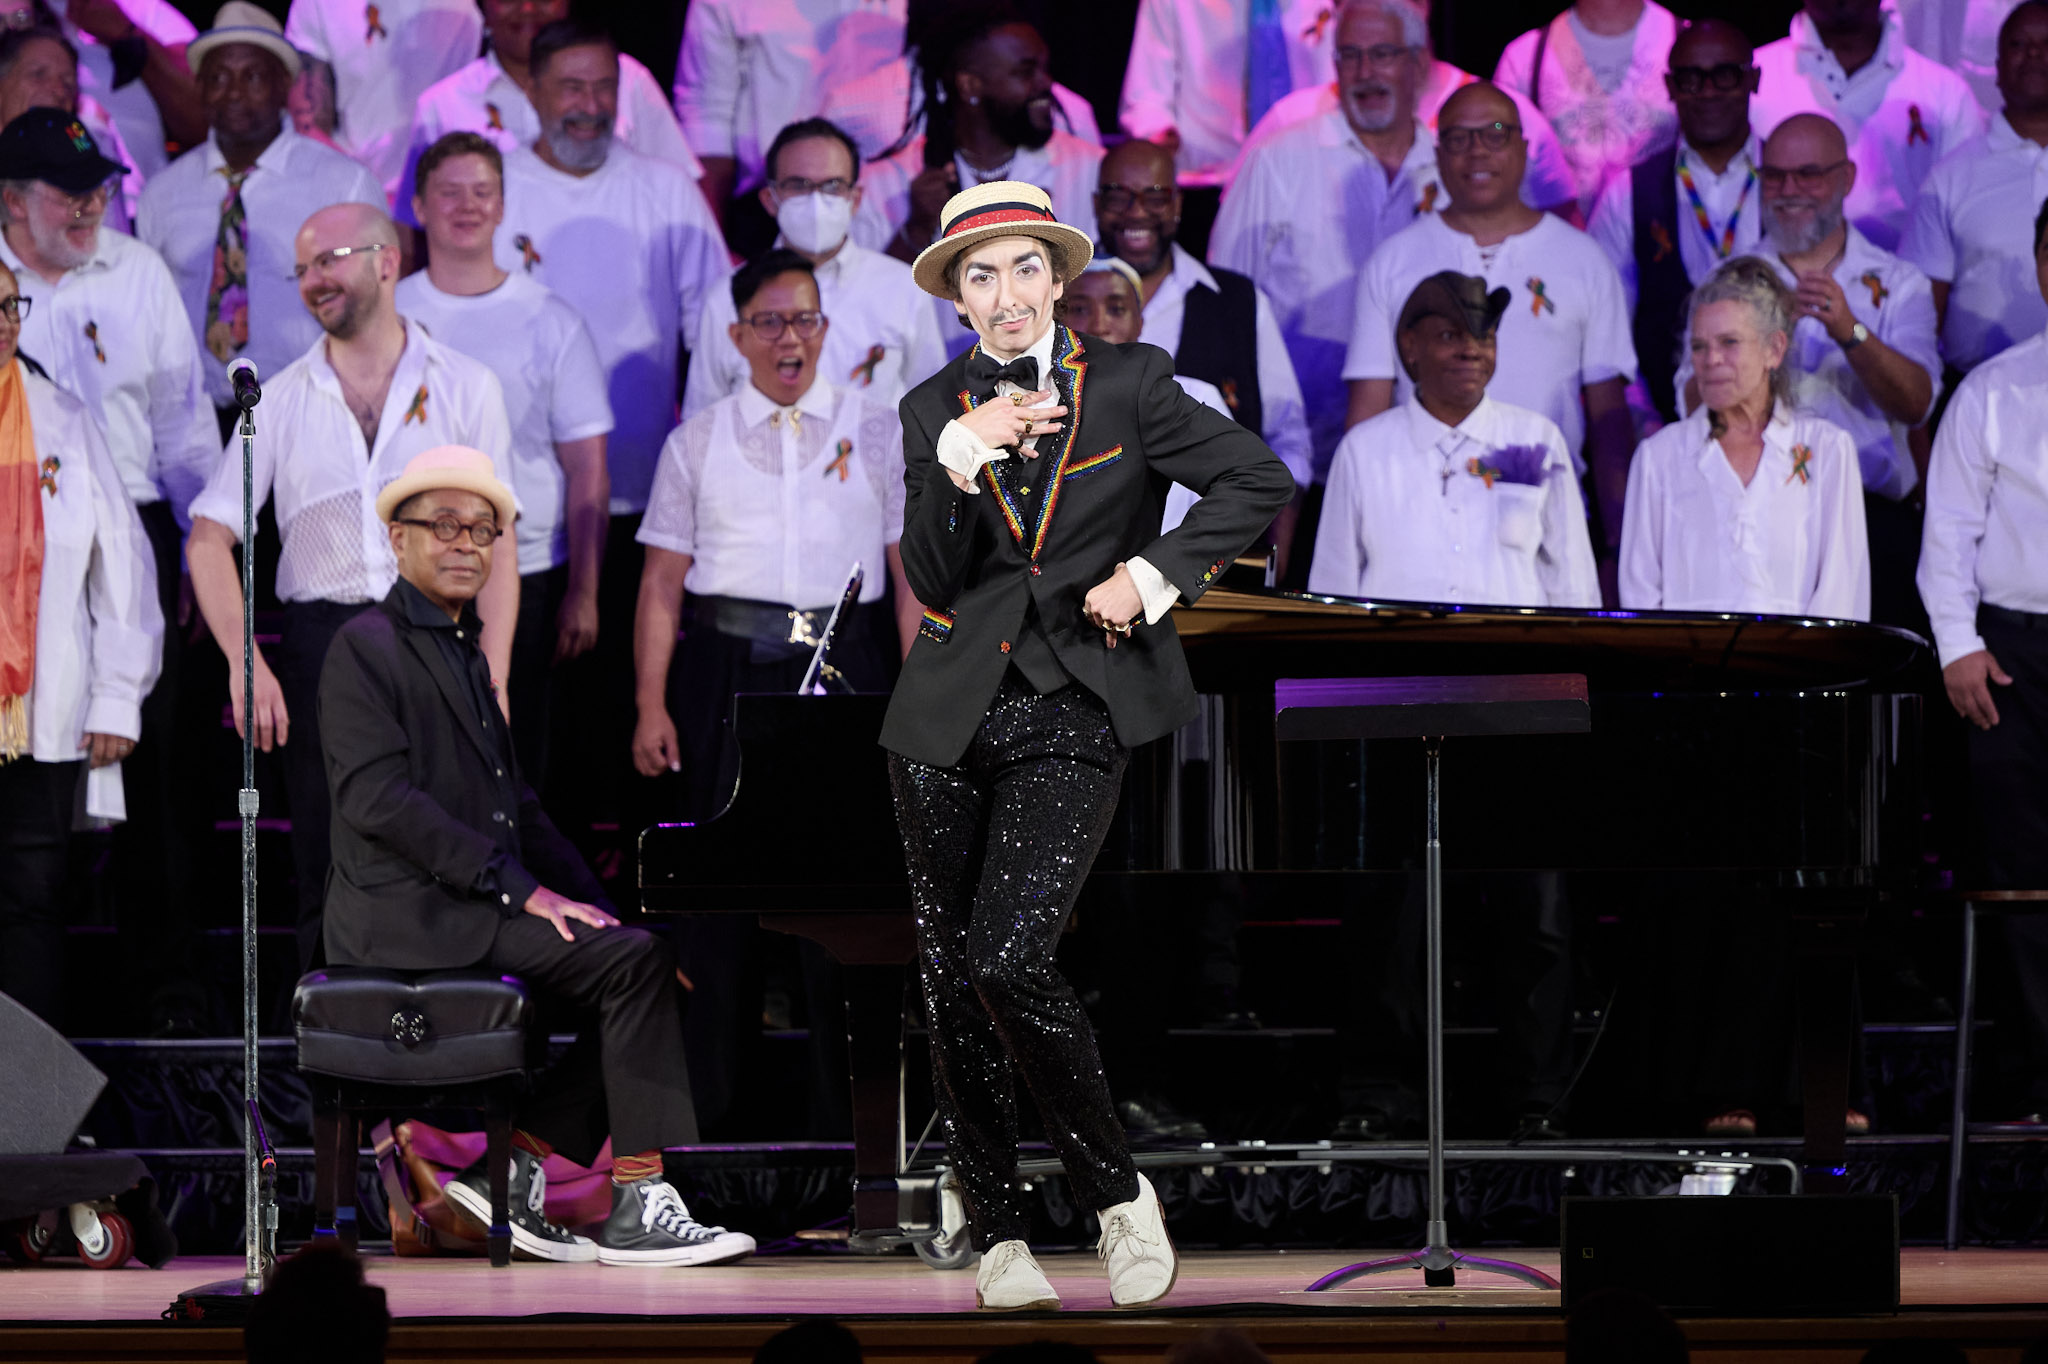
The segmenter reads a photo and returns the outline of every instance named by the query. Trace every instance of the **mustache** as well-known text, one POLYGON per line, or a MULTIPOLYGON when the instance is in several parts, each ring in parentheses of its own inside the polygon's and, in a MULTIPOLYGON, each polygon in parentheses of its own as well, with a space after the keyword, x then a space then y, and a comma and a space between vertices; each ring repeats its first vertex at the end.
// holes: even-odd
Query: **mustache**
POLYGON ((992 312, 988 319, 990 325, 1000 325, 1019 320, 1027 319, 1035 315, 1036 310, 1026 307, 1004 311, 992 312))
POLYGON ((1369 81, 1350 86, 1350 92, 1354 98, 1375 98, 1394 94, 1393 89, 1387 82, 1369 81))

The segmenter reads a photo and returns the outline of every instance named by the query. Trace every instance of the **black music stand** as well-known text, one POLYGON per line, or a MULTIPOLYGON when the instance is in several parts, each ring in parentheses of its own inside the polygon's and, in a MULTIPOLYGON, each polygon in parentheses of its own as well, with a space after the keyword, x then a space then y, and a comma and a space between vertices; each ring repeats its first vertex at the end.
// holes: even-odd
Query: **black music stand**
POLYGON ((1439 833, 1439 758, 1444 737, 1590 732, 1591 722, 1584 676, 1567 674, 1476 677, 1414 677, 1304 680, 1282 679, 1275 682, 1276 737, 1282 741, 1305 741, 1422 738, 1426 756, 1426 989, 1428 1222, 1425 1247, 1409 1254, 1349 1265, 1315 1281, 1307 1291, 1324 1291, 1361 1276, 1422 1268, 1427 1287, 1454 1287, 1456 1264, 1502 1273, 1540 1288, 1558 1289, 1561 1285, 1540 1271, 1520 1263, 1458 1254, 1450 1248, 1445 1215, 1442 960, 1442 872, 1439 833))

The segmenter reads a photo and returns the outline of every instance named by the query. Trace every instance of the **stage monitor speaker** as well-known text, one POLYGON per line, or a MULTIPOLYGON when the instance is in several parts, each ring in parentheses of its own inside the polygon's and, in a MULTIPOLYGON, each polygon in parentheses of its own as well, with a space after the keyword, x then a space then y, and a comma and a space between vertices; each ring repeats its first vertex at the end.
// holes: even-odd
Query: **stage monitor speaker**
POLYGON ((106 1082, 106 1077, 44 1021, 5 994, 0 994, 0 1097, 0 1155, 39 1155, 65 1151, 106 1082))
POLYGON ((1900 1304, 1897 1205, 1895 1196, 1758 1196, 1568 1197, 1562 1200, 1562 1301, 1567 1311, 1594 1291, 1615 1286, 1638 1290, 1669 1311, 1723 1314, 1862 1314, 1895 1312, 1900 1304))

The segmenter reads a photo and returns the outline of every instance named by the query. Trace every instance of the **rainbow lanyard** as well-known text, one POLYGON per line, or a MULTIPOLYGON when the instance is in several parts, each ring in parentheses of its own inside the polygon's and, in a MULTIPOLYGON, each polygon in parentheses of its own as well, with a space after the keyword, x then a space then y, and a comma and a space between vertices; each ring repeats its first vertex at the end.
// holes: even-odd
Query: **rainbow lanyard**
POLYGON ((1726 227, 1717 240, 1713 225, 1685 158, 1682 153, 1678 165, 1678 177, 1685 190, 1703 234, 1718 260, 1725 260, 1731 255, 1736 239, 1737 225, 1748 198, 1757 183, 1758 175, 1754 162, 1750 163, 1738 201, 1727 220, 1726 227))

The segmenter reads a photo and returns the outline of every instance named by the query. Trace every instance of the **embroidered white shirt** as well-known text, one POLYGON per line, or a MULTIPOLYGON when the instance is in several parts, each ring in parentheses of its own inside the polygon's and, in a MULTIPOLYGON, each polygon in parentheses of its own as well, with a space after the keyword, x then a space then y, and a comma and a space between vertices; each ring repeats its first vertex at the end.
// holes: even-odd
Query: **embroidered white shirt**
MULTIPOLYGON (((245 269, 248 293, 249 340, 240 354, 254 362, 265 381, 305 352, 323 333, 300 299, 295 275, 295 237, 308 216, 335 203, 358 202, 384 207, 384 191, 361 164, 314 139, 296 134, 286 118, 281 132, 251 165, 240 191, 248 238, 245 269)), ((135 235, 158 252, 172 273, 195 341, 208 395, 215 405, 227 406, 233 393, 224 366, 205 346, 206 311, 222 205, 228 193, 225 160, 211 135, 151 180, 142 197, 135 235)))
POLYGON ((1869 619, 1869 559, 1855 449, 1847 433, 1821 417, 1779 410, 1765 428, 1763 455, 1747 487, 1736 475, 1702 411, 1663 428, 1640 445, 1629 470, 1619 571, 1620 602, 1625 609, 1757 613, 1862 620, 1869 619))
POLYGON ((1452 428, 1411 400, 1354 427, 1340 445, 1332 464, 1308 584, 1311 593, 1374 599, 1511 606, 1599 607, 1600 591, 1582 501, 1562 435, 1547 417, 1489 397, 1452 428), (1486 475, 1503 449, 1512 447, 1541 473, 1537 483, 1516 482, 1486 475))
MULTIPOLYGON (((281 544, 275 592, 284 601, 370 602, 382 599, 398 576, 386 526, 376 517, 376 495, 416 455, 445 444, 467 445, 491 456, 498 477, 512 485, 511 436, 499 382, 486 366, 436 341, 417 325, 406 325, 406 341, 388 389, 373 446, 367 444, 328 358, 325 337, 279 374, 266 378, 253 461, 253 487, 258 509, 274 497, 281 544)), ((243 530, 242 454, 239 436, 233 436, 207 487, 193 503, 192 514, 224 526, 239 539, 243 530)))
MULTIPOLYGON (((1761 235, 1760 189, 1754 178, 1761 161, 1761 141, 1752 133, 1748 143, 1718 174, 1679 137, 1674 175, 1678 222, 1671 226, 1673 241, 1689 280, 1696 286, 1726 259, 1752 253, 1761 235), (1681 166, 1690 173, 1712 228, 1704 228, 1677 172, 1681 166), (1733 226, 1733 249, 1721 251, 1733 226)), ((1596 207, 1587 229, 1614 264, 1620 276, 1629 313, 1635 312, 1639 288, 1635 257, 1633 185, 1630 173, 1614 176, 1596 207)))
POLYGON ((2048 615, 2048 383, 2048 337, 2036 335, 1983 362, 1957 386, 1937 434, 1929 470, 1925 522, 1917 579, 1943 667, 1985 646, 1975 624, 1979 603, 2048 615))
POLYGON ((1947 363, 1965 371, 2048 325, 2048 312, 2038 288, 2033 251, 2033 220, 2048 193, 2048 149, 2018 135, 2001 112, 1993 117, 1988 135, 1970 142, 1936 167, 1922 186, 1914 208, 1913 224, 1898 252, 1933 280, 1950 284, 1942 332, 1942 354, 1947 363))

